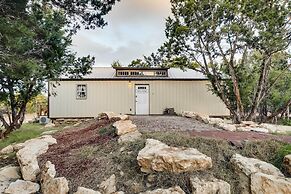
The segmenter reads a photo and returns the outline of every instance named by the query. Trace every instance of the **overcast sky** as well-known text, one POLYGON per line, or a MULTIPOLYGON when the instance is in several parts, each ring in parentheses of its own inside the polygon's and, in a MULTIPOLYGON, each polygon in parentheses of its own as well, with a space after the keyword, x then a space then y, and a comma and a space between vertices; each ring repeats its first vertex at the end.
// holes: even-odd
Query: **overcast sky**
POLYGON ((114 6, 113 9, 105 18, 108 23, 109 24, 102 29, 90 30, 81 30, 73 39, 73 50, 76 51, 78 56, 86 56, 89 54, 95 57, 95 66, 110 66, 114 60, 119 60, 124 66, 129 64, 133 59, 142 58, 143 55, 148 55, 157 50, 165 40, 165 36, 164 32, 165 28, 165 20, 170 14, 170 0, 122 0, 114 6))

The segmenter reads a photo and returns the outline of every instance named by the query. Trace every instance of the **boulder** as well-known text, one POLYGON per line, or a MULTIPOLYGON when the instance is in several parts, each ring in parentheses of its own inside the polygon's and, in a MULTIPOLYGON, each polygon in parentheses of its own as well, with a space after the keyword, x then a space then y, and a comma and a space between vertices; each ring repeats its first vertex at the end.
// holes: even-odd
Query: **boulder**
POLYGON ((40 187, 39 184, 28 181, 21 180, 17 180, 16 182, 11 183, 7 189, 5 191, 6 194, 33 194, 39 191, 40 187))
POLYGON ((57 126, 53 123, 47 123, 45 126, 45 128, 51 128, 57 126))
POLYGON ((118 143, 128 142, 132 142, 137 140, 141 138, 140 137, 143 135, 141 133, 137 131, 132 131, 134 132, 127 133, 123 135, 120 136, 118 140, 118 143))
POLYGON ((209 116, 201 113, 199 113, 188 111, 182 111, 182 116, 189 118, 192 118, 197 120, 201 122, 208 123, 209 121, 209 116))
POLYGON ((25 144, 23 143, 17 143, 19 144, 14 144, 13 147, 14 151, 16 151, 16 152, 23 148, 24 148, 25 144))
POLYGON ((131 120, 120 120, 116 122, 112 125, 116 128, 116 134, 120 136, 125 134, 128 133, 136 131, 137 129, 136 125, 133 124, 131 120))
POLYGON ((57 194, 55 193, 62 194, 66 194, 69 192, 68 181, 63 177, 55 178, 56 174, 55 167, 49 160, 48 162, 46 162, 44 169, 42 172, 41 177, 41 189, 43 194, 57 194))
POLYGON ((279 125, 266 123, 262 123, 261 125, 260 123, 260 127, 262 127, 268 129, 270 133, 278 133, 283 134, 290 133, 291 131, 291 126, 279 125))
POLYGON ((185 192, 178 186, 174 187, 173 187, 166 189, 158 189, 151 191, 147 191, 139 194, 185 194, 185 192))
POLYGON ((3 148, 2 150, 1 148, 0 154, 8 154, 13 153, 14 149, 12 145, 8 145, 8 146, 3 148))
POLYGON ((196 149, 192 148, 185 148, 183 147, 179 148, 175 147, 171 147, 157 140, 151 139, 147 139, 146 145, 138 154, 137 158, 139 166, 141 166, 141 171, 148 173, 156 171, 159 172, 165 171, 166 172, 178 173, 208 169, 212 167, 212 162, 211 158, 203 154, 196 149))
POLYGON ((214 125, 216 127, 223 130, 230 131, 236 131, 237 129, 235 125, 222 122, 220 123, 218 123, 214 125))
POLYGON ((280 170, 271 164, 260 160, 259 159, 251 158, 244 157, 238 154, 234 154, 236 155, 233 155, 230 161, 233 166, 235 171, 239 173, 242 173, 248 176, 254 173, 259 172, 264 173, 269 175, 273 175, 279 177, 284 177, 280 170))
POLYGON ((261 127, 257 127, 243 126, 239 126, 238 128, 237 126, 237 131, 250 131, 262 133, 269 133, 269 130, 265 128, 261 127))
POLYGON ((208 118, 207 122, 208 121, 207 123, 212 125, 216 125, 220 123, 224 123, 224 120, 220 118, 208 118))
POLYGON ((130 118, 128 117, 130 116, 126 115, 117 114, 113 112, 103 112, 105 113, 101 113, 100 115, 104 115, 109 119, 115 118, 119 118, 121 120, 126 120, 130 118))
POLYGON ((51 131, 46 131, 41 134, 42 135, 51 135, 57 132, 59 130, 49 130, 51 131))
POLYGON ((74 194, 102 194, 98 191, 94 191, 96 190, 89 189, 82 187, 78 187, 77 193, 76 191, 74 194))
POLYGON ((254 194, 290 194, 291 192, 291 181, 290 177, 289 179, 275 176, 262 173, 256 173, 251 175, 251 193, 254 194))
POLYGON ((82 187, 78 187, 77 192, 73 193, 76 194, 102 194, 98 191, 95 191, 91 189, 89 189, 82 187))
POLYGON ((14 181, 21 178, 20 172, 20 168, 15 166, 7 166, 0 169, 0 182, 7 181, 14 181))
POLYGON ((286 155, 283 160, 283 163, 284 167, 288 173, 289 174, 291 175, 291 154, 287 155, 286 155))
POLYGON ((213 178, 212 180, 202 180, 196 177, 191 177, 190 179, 190 183, 192 190, 192 194, 231 194, 230 185, 230 184, 222 180, 217 179, 213 178))
MULTIPOLYGON (((242 194, 247 194, 251 193, 251 185, 255 185, 252 182, 252 175, 257 173, 261 173, 266 175, 270 175, 279 179, 284 178, 284 176, 280 171, 280 170, 271 164, 268 163, 257 159, 244 157, 238 154, 235 154, 231 159, 230 161, 235 171, 238 175, 239 183, 238 188, 242 194)), ((263 185, 258 185, 258 187, 263 187, 263 185)))
POLYGON ((49 145, 56 143, 56 140, 50 136, 42 136, 42 137, 35 139, 29 140, 24 143, 24 147, 17 152, 16 154, 20 167, 22 174, 24 180, 32 181, 36 181, 37 176, 40 172, 40 170, 37 159, 38 156, 44 153, 48 150, 49 145))
POLYGON ((102 182, 101 183, 99 187, 102 193, 105 194, 111 194, 115 192, 116 192, 116 178, 114 174, 112 175, 106 180, 102 182))
POLYGON ((9 186, 11 182, 9 181, 0 181, 0 192, 1 194, 4 193, 4 192, 9 186))

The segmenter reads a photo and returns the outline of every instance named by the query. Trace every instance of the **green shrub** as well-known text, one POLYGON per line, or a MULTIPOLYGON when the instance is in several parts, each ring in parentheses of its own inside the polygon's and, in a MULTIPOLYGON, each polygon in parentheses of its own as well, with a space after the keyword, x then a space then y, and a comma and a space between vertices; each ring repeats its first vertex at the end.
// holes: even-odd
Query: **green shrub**
POLYGON ((114 127, 111 125, 103 128, 102 128, 98 131, 99 135, 104 136, 110 136, 115 137, 116 135, 116 131, 115 127, 114 127))
POLYGON ((284 156, 289 155, 287 154, 291 154, 291 144, 287 144, 283 146, 275 153, 277 153, 274 159, 273 164, 281 170, 284 171, 283 167, 282 165, 284 156))
POLYGON ((279 121, 279 125, 280 124, 288 126, 291 126, 291 119, 282 119, 279 121))

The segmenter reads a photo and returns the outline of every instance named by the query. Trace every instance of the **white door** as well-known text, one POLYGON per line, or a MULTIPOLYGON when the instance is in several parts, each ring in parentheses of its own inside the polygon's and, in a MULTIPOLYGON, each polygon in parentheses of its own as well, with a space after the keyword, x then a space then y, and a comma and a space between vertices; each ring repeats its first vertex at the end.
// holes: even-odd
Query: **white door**
POLYGON ((149 85, 137 85, 135 86, 136 102, 136 115, 148 115, 149 113, 149 85))

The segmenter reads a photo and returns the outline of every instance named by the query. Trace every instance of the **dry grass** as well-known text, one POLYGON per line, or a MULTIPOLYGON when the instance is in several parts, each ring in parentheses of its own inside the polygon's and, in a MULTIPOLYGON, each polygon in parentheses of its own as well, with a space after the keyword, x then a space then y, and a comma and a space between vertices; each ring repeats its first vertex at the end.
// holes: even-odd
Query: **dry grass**
MULTIPOLYGON (((238 182, 237 178, 229 162, 232 155, 238 153, 248 157, 252 157, 276 164, 278 157, 277 153, 287 144, 274 141, 243 142, 241 146, 237 147, 230 144, 224 140, 219 140, 190 136, 184 133, 162 132, 144 133, 142 139, 137 141, 121 145, 117 143, 117 139, 114 134, 114 130, 110 124, 96 129, 85 132, 96 135, 95 139, 106 140, 102 142, 94 141, 94 144, 85 144, 79 147, 75 147, 69 151, 64 152, 65 159, 61 164, 62 171, 57 175, 67 177, 70 182, 70 188, 76 191, 77 187, 81 186, 93 189, 98 190, 98 185, 104 180, 115 174, 117 179, 117 189, 132 194, 147 190, 151 190, 159 188, 167 188, 172 186, 179 185, 186 193, 190 194, 189 179, 190 176, 196 176, 203 178, 215 177, 226 181, 231 184, 232 189, 232 193, 239 193, 237 186, 238 182), (136 159, 138 152, 144 147, 146 138, 153 138, 161 141, 169 145, 174 146, 192 147, 197 149, 201 152, 211 157, 213 161, 213 168, 204 172, 197 172, 177 174, 165 173, 154 173, 149 175, 141 172, 136 159), (151 181, 147 180, 150 175, 153 180, 151 181)), ((64 139, 68 136, 63 136, 64 139)))

